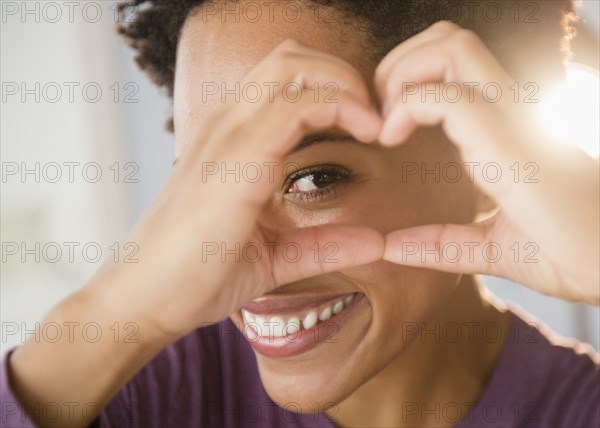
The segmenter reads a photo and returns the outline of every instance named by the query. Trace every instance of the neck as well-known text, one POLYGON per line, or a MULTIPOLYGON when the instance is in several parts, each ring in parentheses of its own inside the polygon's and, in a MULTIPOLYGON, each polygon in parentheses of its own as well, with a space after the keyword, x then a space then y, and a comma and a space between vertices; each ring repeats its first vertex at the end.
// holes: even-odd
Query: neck
POLYGON ((510 321, 507 313, 495 306, 481 294, 479 283, 471 276, 465 276, 453 296, 444 309, 435 319, 429 321, 408 347, 382 371, 362 386, 330 412, 330 416, 342 427, 363 426, 430 427, 454 427, 468 412, 481 395, 492 372, 503 345, 503 340, 494 338, 500 328, 504 332, 508 331, 510 321))

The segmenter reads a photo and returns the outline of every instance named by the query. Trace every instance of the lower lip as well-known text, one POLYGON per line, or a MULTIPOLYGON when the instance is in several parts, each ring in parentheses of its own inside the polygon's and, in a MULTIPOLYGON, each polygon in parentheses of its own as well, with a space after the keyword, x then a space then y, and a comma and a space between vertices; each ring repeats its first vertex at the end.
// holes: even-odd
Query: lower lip
POLYGON ((322 343, 335 343, 338 341, 337 334, 360 307, 365 295, 360 292, 354 299, 351 305, 338 314, 326 321, 321 322, 312 328, 300 331, 296 333, 281 337, 259 336, 251 326, 244 328, 244 335, 254 350, 264 356, 271 358, 279 358, 292 357, 309 351, 322 343))

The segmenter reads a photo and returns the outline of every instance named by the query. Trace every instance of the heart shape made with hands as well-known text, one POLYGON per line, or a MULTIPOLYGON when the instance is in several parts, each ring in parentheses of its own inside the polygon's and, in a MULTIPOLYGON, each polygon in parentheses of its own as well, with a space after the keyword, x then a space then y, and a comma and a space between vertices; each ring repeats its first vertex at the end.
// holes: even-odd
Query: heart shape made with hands
POLYGON ((475 34, 443 21, 400 44, 385 57, 375 70, 374 87, 381 106, 377 112, 363 76, 345 60, 290 40, 281 43, 244 77, 244 82, 302 81, 309 87, 314 83, 340 82, 337 103, 315 103, 313 97, 302 97, 296 102, 227 103, 204 121, 188 120, 190 115, 181 115, 185 123, 174 124, 185 148, 155 204, 135 227, 128 241, 139 243, 139 257, 144 263, 127 266, 125 277, 132 295, 144 296, 139 313, 158 313, 157 330, 179 335, 204 322, 220 320, 239 309, 241 305, 281 286, 315 276, 383 260, 393 263, 460 274, 487 274, 504 277, 556 297, 598 304, 599 214, 598 163, 573 148, 551 151, 532 133, 525 113, 512 102, 487 102, 478 86, 492 81, 505 88, 515 83, 475 34), (430 224, 382 234, 370 228, 335 224, 286 230, 269 230, 258 222, 277 184, 265 181, 237 183, 205 180, 202 166, 224 161, 249 162, 259 158, 277 165, 311 129, 323 130, 339 127, 363 143, 379 141, 386 148, 403 144, 417 127, 441 125, 448 139, 458 147, 463 161, 483 164, 493 162, 505 167, 535 161, 539 166, 538 184, 516 183, 510 179, 492 183, 475 179, 475 184, 501 208, 484 222, 469 224, 430 224), (241 243, 277 243, 279 250, 294 247, 302 257, 290 263, 285 252, 264 248, 266 256, 259 260, 238 262, 216 256, 199 263, 204 243, 229 243, 228 249, 241 243), (454 101, 405 97, 407 81, 413 86, 437 84, 469 89, 470 96, 454 101), (447 244, 465 246, 461 259, 423 257, 420 250, 435 248, 439 253, 447 244), (493 249, 500 248, 505 257, 490 262, 490 255, 477 250, 471 258, 468 243, 494 244, 493 249), (516 245, 524 253, 531 244, 536 252, 534 263, 508 256, 516 245), (335 263, 327 261, 327 248, 321 247, 320 258, 315 260, 315 243, 336 243, 335 263), (406 243, 416 243, 417 251, 406 251, 406 243), (206 210, 206 200, 211 202, 211 210, 206 210), (269 126, 255 126, 267 120, 269 126))

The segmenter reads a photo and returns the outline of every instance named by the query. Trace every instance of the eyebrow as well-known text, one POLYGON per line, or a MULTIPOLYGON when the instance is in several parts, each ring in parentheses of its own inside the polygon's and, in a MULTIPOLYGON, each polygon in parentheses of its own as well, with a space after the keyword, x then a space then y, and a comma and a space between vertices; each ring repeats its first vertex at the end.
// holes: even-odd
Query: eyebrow
MULTIPOLYGON (((328 133, 319 133, 310 135, 302 139, 288 154, 288 156, 299 152, 313 145, 322 143, 327 142, 336 142, 356 144, 361 144, 356 141, 350 136, 346 135, 340 135, 328 133)), ((175 158, 173 162, 172 166, 175 166, 179 158, 175 158)))
POLYGON ((339 142, 344 143, 361 144, 348 135, 343 135, 327 133, 316 133, 308 136, 302 139, 288 154, 289 155, 294 154, 303 150, 313 145, 322 143, 327 142, 339 142))

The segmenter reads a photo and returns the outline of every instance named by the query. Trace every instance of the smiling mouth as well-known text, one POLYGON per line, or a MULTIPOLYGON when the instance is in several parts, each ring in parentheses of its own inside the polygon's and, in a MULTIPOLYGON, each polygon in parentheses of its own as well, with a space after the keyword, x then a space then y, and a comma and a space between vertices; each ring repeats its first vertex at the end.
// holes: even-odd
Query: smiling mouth
POLYGON ((323 303, 315 302, 314 298, 311 306, 304 309, 300 308, 295 310, 270 314, 268 312, 271 308, 259 302, 251 303, 245 306, 241 311, 242 317, 247 328, 253 328, 257 336, 265 337, 282 337, 292 335, 304 330, 310 329, 321 323, 330 319, 341 313, 350 306, 359 293, 353 293, 329 299, 323 303))
POLYGON ((324 343, 335 343, 339 341, 337 334, 343 326, 354 318, 356 313, 367 304, 364 294, 359 292, 319 296, 270 296, 257 299, 243 306, 238 315, 243 321, 243 329, 244 335, 254 350, 265 357, 278 358, 292 357, 306 352, 324 343))

